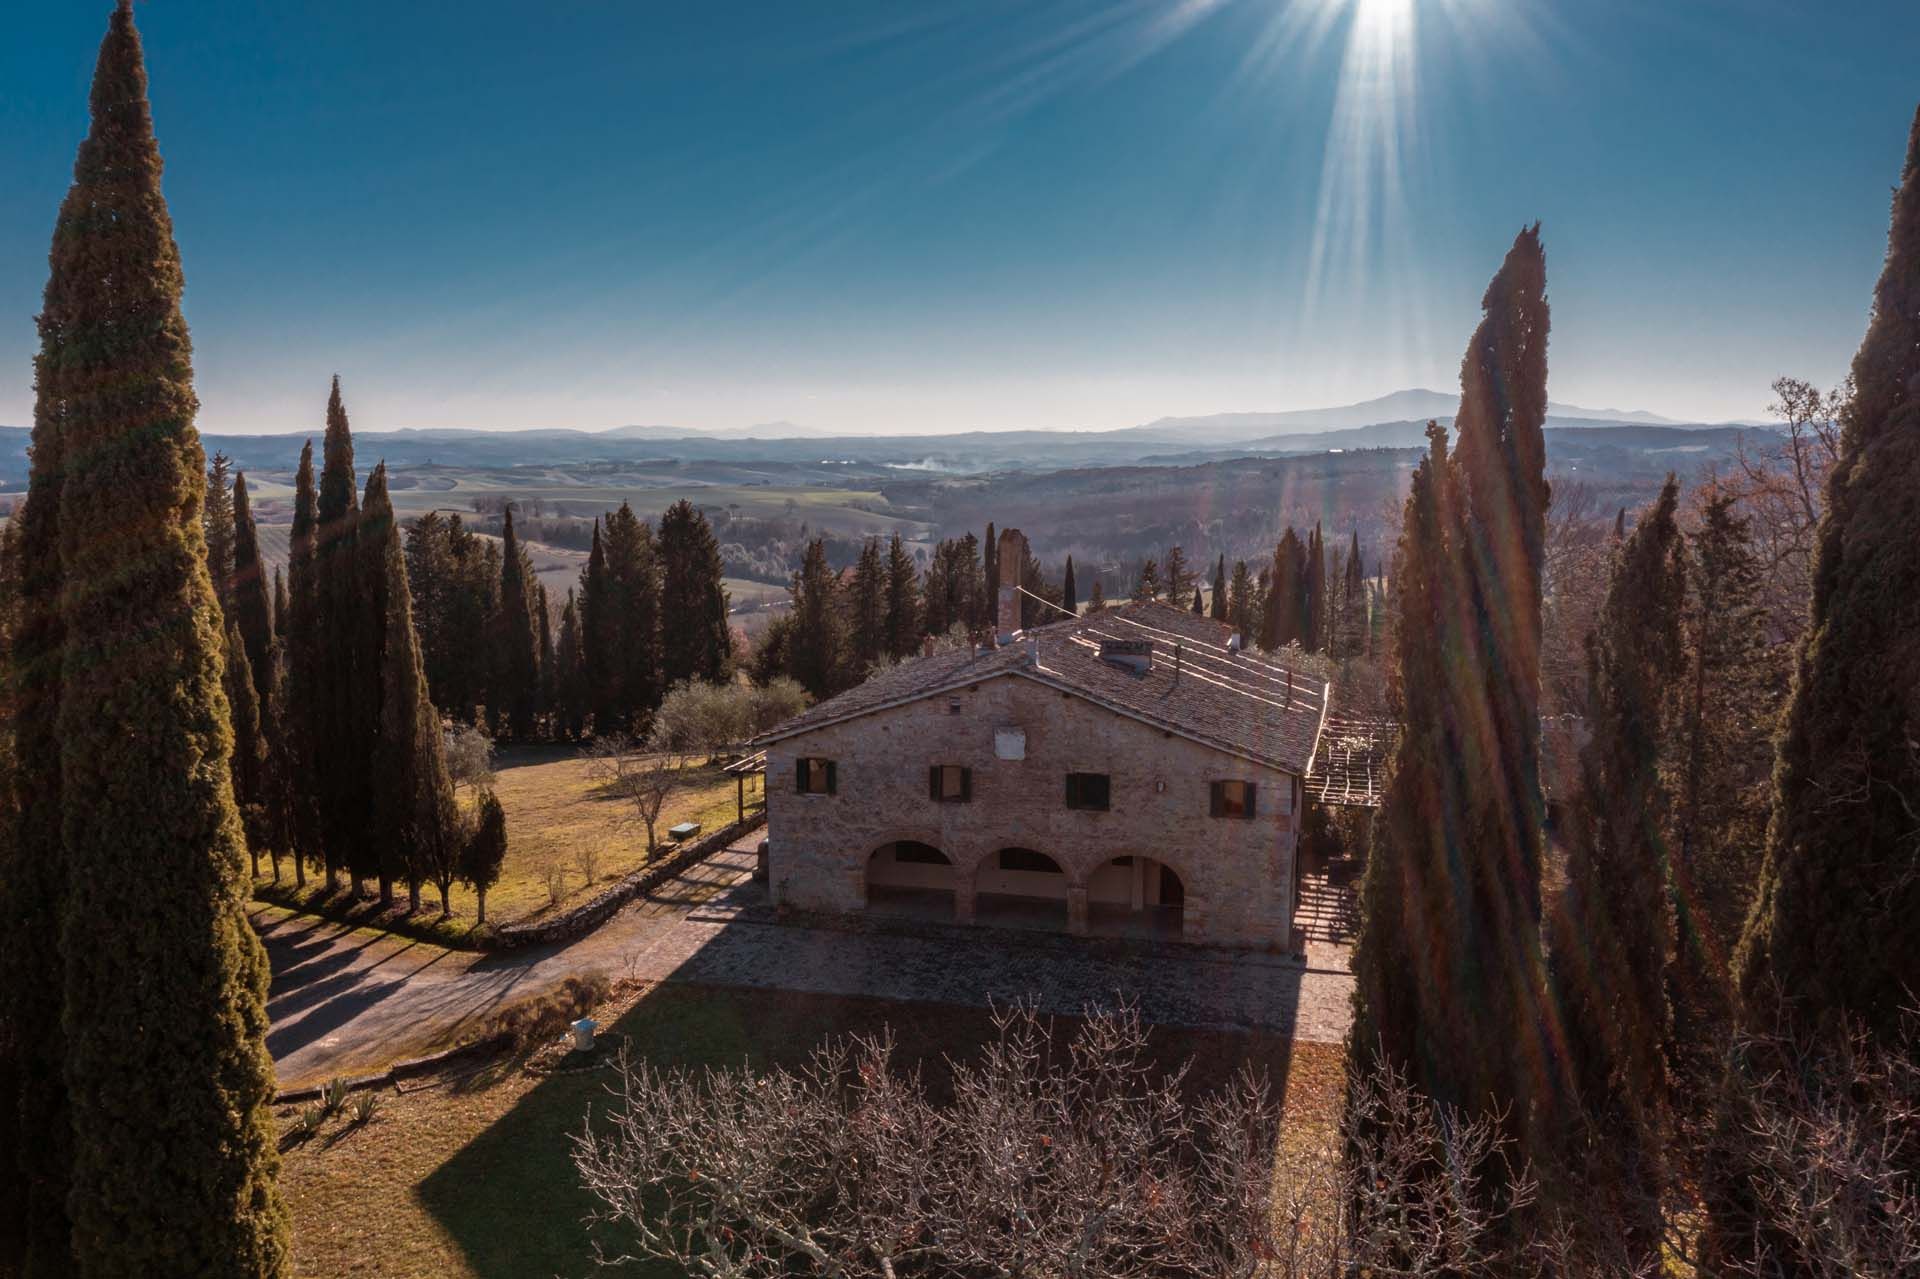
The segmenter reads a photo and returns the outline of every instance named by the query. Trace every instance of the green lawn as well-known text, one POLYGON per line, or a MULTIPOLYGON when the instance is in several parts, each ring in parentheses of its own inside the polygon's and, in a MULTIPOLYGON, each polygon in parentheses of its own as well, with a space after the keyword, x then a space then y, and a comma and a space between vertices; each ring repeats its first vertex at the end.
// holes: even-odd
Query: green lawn
MULTIPOLYGON (((293 1209, 297 1273, 319 1279, 352 1276, 449 1276, 453 1279, 510 1279, 550 1275, 581 1276, 591 1272, 589 1235, 580 1223, 592 1204, 573 1178, 568 1141, 590 1108, 605 1105, 607 1074, 531 1077, 512 1063, 501 1063, 466 1081, 424 1081, 389 1099, 374 1123, 328 1145, 332 1131, 287 1155, 281 1181, 293 1209)), ((986 1010, 673 984, 649 989, 609 1028, 660 1064, 797 1063, 824 1036, 893 1028, 901 1067, 922 1066, 936 1089, 947 1056, 969 1056, 992 1029, 986 1010)), ((1267 1071, 1286 1100, 1288 1144, 1308 1144, 1330 1131, 1341 1092, 1338 1046, 1298 1045, 1270 1037, 1230 1033, 1155 1031, 1155 1050, 1167 1066, 1193 1056, 1195 1086, 1213 1088, 1247 1060, 1267 1071)))

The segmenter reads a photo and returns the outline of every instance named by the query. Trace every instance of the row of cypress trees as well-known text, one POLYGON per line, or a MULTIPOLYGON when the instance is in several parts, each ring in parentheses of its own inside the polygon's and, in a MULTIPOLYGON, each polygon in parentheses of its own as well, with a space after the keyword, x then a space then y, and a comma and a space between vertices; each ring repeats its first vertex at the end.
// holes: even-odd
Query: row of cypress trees
MULTIPOLYGON (((1759 859, 1746 756, 1765 729, 1765 615, 1758 598, 1759 564, 1729 497, 1708 491, 1693 533, 1682 533, 1674 480, 1614 548, 1607 597, 1590 640, 1580 784, 1564 815, 1565 888, 1542 926, 1538 682, 1547 308, 1537 227, 1523 231, 1484 298, 1485 317, 1467 352, 1456 443, 1435 425, 1407 501, 1393 576, 1399 663, 1394 689, 1405 721, 1363 886, 1351 1053, 1358 1067, 1392 1064, 1438 1103, 1499 1116, 1560 1197, 1607 1221, 1608 1245, 1630 1265, 1659 1266, 1668 1238, 1671 1197, 1684 1183, 1707 1200, 1697 1262, 1712 1272, 1813 1272, 1821 1240, 1771 1237, 1756 1209, 1772 1169, 1742 1132, 1741 1107, 1779 1085, 1820 1088, 1818 1067, 1777 1055, 1779 1043, 1844 1045, 1852 1033, 1901 1052, 1920 966, 1912 924, 1920 901, 1920 537, 1920 139, 1917 114, 1880 279, 1819 527, 1817 570, 1790 703, 1779 730, 1768 825, 1759 859)), ((1506 1184, 1505 1167, 1477 1169, 1497 1195, 1506 1184)), ((1883 1153, 1917 1174, 1909 1149, 1883 1153)))
POLYGON ((0 862, 0 1081, 0 1151, 0 1264, 32 1276, 283 1275, 290 1271, 286 1211, 276 1189, 272 1064, 265 1048, 268 963, 245 917, 244 836, 233 793, 223 614, 209 572, 201 514, 206 490, 188 331, 180 310, 182 271, 163 192, 141 48, 129 0, 119 0, 100 51, 91 94, 92 122, 56 225, 39 334, 32 467, 17 539, 17 596, 8 673, 15 739, 0 862))

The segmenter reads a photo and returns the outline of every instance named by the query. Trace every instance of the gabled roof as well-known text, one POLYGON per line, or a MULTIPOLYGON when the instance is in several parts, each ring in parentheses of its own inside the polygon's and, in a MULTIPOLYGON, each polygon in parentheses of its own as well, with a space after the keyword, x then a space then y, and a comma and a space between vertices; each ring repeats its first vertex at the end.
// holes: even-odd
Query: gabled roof
POLYGON ((998 677, 1024 678, 1077 695, 1116 713, 1285 772, 1305 775, 1317 747, 1329 690, 1326 680, 1255 651, 1229 653, 1230 628, 1224 623, 1159 603, 1135 603, 1029 630, 1008 647, 943 653, 908 661, 879 672, 859 686, 816 705, 755 739, 758 746, 998 677), (1101 640, 1149 640, 1155 645, 1152 669, 1141 675, 1100 657, 1101 640))

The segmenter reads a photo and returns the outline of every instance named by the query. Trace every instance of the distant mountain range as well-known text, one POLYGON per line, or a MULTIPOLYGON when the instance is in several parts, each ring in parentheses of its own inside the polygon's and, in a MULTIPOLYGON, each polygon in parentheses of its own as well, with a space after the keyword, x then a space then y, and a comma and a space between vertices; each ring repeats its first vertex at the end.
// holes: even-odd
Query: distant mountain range
MULTIPOLYGON (((368 464, 381 459, 396 467, 428 465, 490 469, 635 463, 776 463, 851 479, 848 467, 872 477, 896 470, 974 474, 995 471, 1138 465, 1216 458, 1224 453, 1281 454, 1421 446, 1428 419, 1450 425, 1458 396, 1411 388, 1361 403, 1307 410, 1165 418, 1139 426, 1105 431, 981 431, 940 435, 865 436, 836 434, 783 421, 722 431, 635 424, 599 431, 552 428, 501 431, 451 428, 356 432, 356 453, 368 464)), ((280 475, 291 472, 303 440, 318 437, 318 431, 269 435, 205 435, 206 450, 226 452, 238 469, 280 475)), ((1547 428, 1558 431, 1642 428, 1659 436, 1715 429, 1707 424, 1685 424, 1651 413, 1550 404, 1547 428)), ((18 490, 26 479, 27 430, 0 426, 0 486, 18 490)), ((1636 442, 1636 449, 1684 448, 1684 443, 1636 442)), ((1722 432, 1754 429, 1751 423, 1714 424, 1722 432)))

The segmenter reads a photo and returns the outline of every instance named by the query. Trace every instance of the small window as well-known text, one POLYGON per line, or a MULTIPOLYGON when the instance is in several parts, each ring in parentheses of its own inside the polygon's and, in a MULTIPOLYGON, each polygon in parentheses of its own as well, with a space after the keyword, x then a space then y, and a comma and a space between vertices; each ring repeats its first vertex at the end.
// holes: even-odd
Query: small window
POLYGON ((929 798, 936 802, 969 802, 971 798, 971 769, 956 765, 931 765, 929 769, 929 798))
POLYGON ((1256 785, 1250 782, 1235 780, 1213 781, 1211 788, 1211 815, 1215 817, 1249 819, 1255 817, 1256 801, 1256 785))
POLYGON ((1070 773, 1066 777, 1065 802, 1069 809, 1096 811, 1108 811, 1110 804, 1110 778, 1108 774, 1070 773))
POLYGON ((833 760, 815 757, 799 757, 797 761, 797 792, 803 794, 818 794, 831 795, 837 792, 836 766, 833 760))

